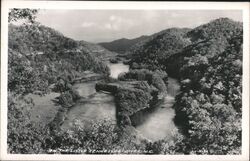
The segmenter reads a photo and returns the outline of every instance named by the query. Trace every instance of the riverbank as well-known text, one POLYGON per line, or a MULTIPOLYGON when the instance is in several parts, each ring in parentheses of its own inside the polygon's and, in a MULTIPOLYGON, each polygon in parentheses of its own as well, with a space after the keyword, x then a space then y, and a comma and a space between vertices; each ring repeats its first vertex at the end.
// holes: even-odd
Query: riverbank
MULTIPOLYGON (((163 139, 167 142, 173 140, 175 136, 173 132, 178 130, 172 120, 175 115, 175 111, 171 108, 174 102, 172 95, 176 95, 178 92, 178 82, 173 79, 160 77, 153 76, 154 72, 147 72, 144 69, 141 76, 139 70, 126 75, 122 74, 119 76, 116 74, 117 79, 113 78, 103 80, 92 77, 96 74, 86 74, 87 79, 83 78, 83 80, 90 80, 79 83, 74 83, 71 89, 81 97, 74 100, 72 96, 62 97, 65 93, 70 94, 70 92, 65 91, 58 97, 53 99, 58 106, 57 112, 53 114, 54 118, 50 120, 49 126, 55 136, 59 133, 65 133, 66 137, 67 135, 66 131, 71 131, 77 134, 76 126, 91 130, 94 127, 89 127, 94 123, 98 124, 108 119, 109 124, 117 128, 117 138, 122 145, 130 145, 127 147, 130 151, 130 146, 139 148, 140 149, 149 149, 154 147, 156 142, 163 139), (159 91, 160 86, 155 85, 152 80, 160 80, 168 85, 160 90, 159 91), (136 80, 138 75, 140 75, 140 80, 136 80), (59 99, 64 104, 58 104, 59 99), (99 89, 98 85, 104 85, 99 89), (102 90, 105 86, 106 90, 102 90), (92 80, 88 78, 95 78, 92 80)), ((149 154, 155 153, 152 149, 144 153, 149 154)), ((128 71, 127 67, 124 71, 128 71)), ((110 133, 107 135, 114 135, 110 133)))
MULTIPOLYGON (((119 80, 113 81, 112 83, 108 83, 102 79, 95 79, 93 74, 89 73, 83 80, 90 80, 79 83, 75 83, 72 88, 79 94, 80 98, 64 108, 63 105, 59 110, 53 121, 51 122, 51 126, 55 127, 59 127, 62 129, 69 129, 73 127, 76 122, 80 123, 82 125, 87 124, 92 121, 106 119, 110 119, 117 125, 125 127, 133 127, 137 134, 143 136, 143 138, 153 141, 163 139, 167 136, 171 136, 171 130, 176 128, 173 121, 175 114, 174 110, 171 108, 174 102, 174 97, 178 92, 178 82, 172 78, 160 77, 156 79, 165 79, 161 81, 169 85, 159 90, 159 86, 155 86, 153 82, 149 80, 149 75, 154 73, 146 72, 143 69, 143 73, 148 73, 144 76, 140 76, 140 80, 130 79, 138 74, 133 73, 133 77, 129 74, 127 78, 121 75, 120 80, 122 76, 123 81, 119 80), (158 131, 162 129, 161 132, 152 133, 152 131, 158 131), (146 80, 142 79, 147 75, 148 75, 146 80), (93 80, 88 78, 94 78, 93 80), (148 82, 151 82, 150 86, 148 82)), ((113 70, 111 70, 111 76, 116 77, 120 74, 112 75, 113 70)), ((151 79, 155 78, 151 76, 151 79)), ((128 69, 123 70, 127 71, 128 69)))
POLYGON ((118 76, 118 81, 110 83, 106 82, 101 82, 96 84, 96 91, 105 91, 109 92, 114 95, 116 104, 116 110, 117 124, 120 126, 133 126, 137 125, 141 122, 140 115, 144 115, 144 111, 152 111, 164 98, 167 92, 167 86, 166 88, 167 80, 167 74, 159 71, 151 71, 144 69, 139 70, 131 70, 123 74, 118 76))
POLYGON ((174 122, 175 115, 175 111, 172 107, 175 102, 175 96, 179 93, 180 89, 180 86, 177 80, 170 77, 168 77, 168 85, 167 89, 168 93, 164 98, 163 101, 161 101, 156 105, 154 109, 150 111, 145 111, 136 118, 144 121, 142 123, 135 125, 136 129, 141 133, 145 136, 144 137, 152 141, 156 141, 161 139, 165 139, 170 140, 173 136, 173 131, 177 131, 178 128, 176 126, 174 122))

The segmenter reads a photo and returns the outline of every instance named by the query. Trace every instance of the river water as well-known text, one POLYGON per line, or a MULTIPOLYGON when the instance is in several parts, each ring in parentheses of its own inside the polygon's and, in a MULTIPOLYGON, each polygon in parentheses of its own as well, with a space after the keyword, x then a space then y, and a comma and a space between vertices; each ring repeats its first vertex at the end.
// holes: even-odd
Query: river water
POLYGON ((90 122, 92 121, 96 121, 102 119, 109 119, 115 122, 116 122, 116 119, 114 98, 111 94, 100 92, 96 92, 95 90, 95 86, 96 82, 91 82, 89 83, 81 83, 76 85, 77 89, 77 90, 84 99, 79 103, 71 108, 68 114, 66 119, 61 127, 65 129, 68 129, 72 127, 75 122, 79 123, 82 125, 86 125, 90 122))
MULTIPOLYGON (((86 83, 81 83, 74 85, 74 87, 84 99, 70 110, 67 116, 67 118, 64 122, 62 126, 62 128, 67 129, 71 128, 75 122, 79 123, 83 125, 87 125, 90 121, 94 121, 102 119, 109 119, 115 123, 116 123, 116 109, 115 105, 114 96, 108 93, 100 92, 96 92, 95 87, 95 83, 96 85, 97 81, 94 81, 86 83)), ((119 64, 110 64, 108 65, 110 69, 111 72, 110 77, 114 78, 118 78, 119 73, 127 72, 129 70, 129 66, 122 63, 117 63, 119 64)))
POLYGON ((143 120, 145 120, 142 124, 136 127, 136 128, 143 136, 152 141, 156 141, 162 139, 171 139, 172 135, 173 135, 172 131, 176 130, 176 127, 173 120, 175 116, 175 112, 173 108, 171 108, 174 103, 176 94, 178 93, 180 88, 179 85, 178 81, 174 79, 169 77, 168 80, 168 93, 164 100, 153 112, 146 115, 147 118, 143 120))
MULTIPOLYGON (((116 123, 116 109, 114 101, 114 96, 108 93, 100 92, 95 92, 95 85, 98 81, 93 81, 91 82, 79 83, 74 85, 74 87, 79 93, 83 98, 80 102, 69 110, 68 114, 66 119, 61 127, 65 129, 69 129, 74 126, 72 125, 76 122, 84 125, 89 123, 90 121, 94 121, 104 119, 109 119, 116 123)), ((171 138, 172 134, 171 131, 175 129, 176 127, 173 121, 175 115, 175 111, 170 107, 173 105, 175 96, 179 90, 179 84, 176 79, 169 78, 168 90, 168 94, 165 98, 164 102, 159 105, 153 112, 146 115, 146 119, 143 123, 136 127, 137 131, 143 135, 146 138, 152 141, 154 141, 168 137, 171 138)), ((111 73, 110 77, 117 78, 119 74, 123 72, 127 72, 129 69, 128 65, 125 65, 121 63, 116 64, 109 64, 109 66, 111 73)), ((40 114, 43 117, 42 113, 45 113, 44 118, 48 111, 48 110, 44 112, 44 108, 45 107, 40 107, 42 100, 48 100, 49 97, 53 98, 59 95, 53 93, 52 96, 49 95, 40 99, 34 99, 37 101, 34 101, 38 108, 36 109, 43 109, 43 110, 40 114)), ((55 115, 55 111, 53 112, 49 111, 53 115, 55 115)), ((47 107, 51 107, 52 103, 51 104, 47 107)), ((58 109, 57 107, 52 109, 58 109)))
POLYGON ((110 77, 114 78, 118 78, 118 75, 121 73, 130 71, 129 70, 129 66, 127 65, 122 64, 124 63, 119 63, 115 64, 111 64, 107 65, 109 66, 111 72, 110 77))

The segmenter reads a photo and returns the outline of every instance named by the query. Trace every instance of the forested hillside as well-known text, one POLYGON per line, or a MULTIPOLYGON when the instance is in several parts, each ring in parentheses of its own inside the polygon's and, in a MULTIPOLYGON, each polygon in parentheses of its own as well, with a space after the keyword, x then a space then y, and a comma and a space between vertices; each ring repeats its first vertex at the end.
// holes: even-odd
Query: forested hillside
MULTIPOLYGON (((68 104, 79 98, 78 94, 73 90, 71 84, 74 79, 85 75, 84 71, 89 71, 106 76, 109 74, 109 69, 103 61, 103 57, 92 54, 90 50, 88 50, 88 44, 81 45, 82 43, 66 37, 60 33, 50 28, 35 23, 19 26, 9 25, 8 58, 8 141, 8 153, 20 153, 24 154, 31 153, 47 153, 48 147, 45 147, 53 144, 47 142, 49 138, 51 138, 55 136, 49 128, 49 126, 43 123, 36 123, 31 120, 31 111, 35 105, 32 99, 26 96, 29 94, 35 94, 44 95, 58 88, 61 94, 58 98, 62 106, 67 106, 67 108, 63 107, 58 111, 59 115, 68 108, 68 104)), ((106 54, 105 51, 97 51, 100 56, 100 53, 106 54)), ((26 15, 26 10, 24 10, 24 15, 26 15)))
POLYGON ((105 60, 105 61, 109 59, 114 57, 115 56, 119 54, 115 52, 117 51, 109 50, 108 50, 100 45, 88 42, 82 40, 78 43, 80 43, 81 48, 88 52, 90 52, 92 56, 100 58, 101 60, 105 60))
POLYGON ((178 52, 179 52, 185 47, 191 43, 189 38, 185 36, 187 35, 186 34, 189 30, 190 29, 171 28, 152 35, 147 39, 138 43, 130 48, 130 49, 126 54, 130 55, 132 54, 131 67, 134 68, 144 68, 145 65, 149 68, 153 70, 161 68, 162 70, 162 64, 161 62, 170 56, 178 52), (141 63, 136 63, 139 62, 141 63))
POLYGON ((129 47, 131 47, 137 43, 144 40, 148 38, 148 36, 140 36, 140 37, 133 39, 128 39, 124 38, 112 41, 113 42, 106 42, 100 43, 98 44, 111 51, 112 51, 122 54, 123 54, 131 48, 129 47))
POLYGON ((108 74, 108 68, 102 61, 103 55, 111 54, 104 49, 102 51, 99 47, 94 54, 91 52, 94 45, 92 45, 90 50, 89 44, 75 41, 69 38, 65 37, 60 33, 50 28, 40 25, 34 25, 18 26, 10 25, 9 28, 9 83, 9 90, 14 90, 17 92, 25 92, 18 88, 26 89, 25 93, 37 90, 41 90, 43 91, 47 90, 49 84, 55 83, 57 77, 60 76, 65 77, 69 76, 73 78, 80 76, 82 71, 90 70, 94 72, 108 74), (32 88, 26 87, 27 85, 32 86, 32 88))
MULTIPOLYGON (((55 154, 214 154, 218 155, 231 154, 241 154, 242 134, 242 84, 243 32, 242 23, 226 18, 217 19, 192 29, 184 28, 170 28, 149 36, 144 36, 130 40, 122 39, 107 44, 106 48, 120 53, 129 60, 119 59, 129 64, 130 68, 122 63, 118 64, 126 66, 126 73, 119 73, 118 77, 109 77, 110 71, 107 65, 108 60, 116 59, 117 53, 109 51, 98 45, 82 41, 76 41, 50 28, 36 23, 33 19, 38 10, 24 9, 12 9, 9 13, 8 54, 8 133, 7 141, 9 153, 20 154, 35 154, 40 153, 55 154), (167 114, 171 108, 173 115, 168 119, 175 126, 170 128, 172 134, 166 134, 156 141, 150 140, 142 135, 136 126, 142 124, 152 113, 158 118, 153 125, 166 121, 164 112, 159 118, 153 111, 166 108, 167 114), (33 99, 30 95, 37 95, 39 99, 49 93, 56 93, 58 96, 51 97, 48 101, 55 103, 57 107, 49 104, 44 113, 54 111, 55 113, 45 123, 32 121, 31 116, 32 108, 36 107, 36 110, 43 110, 42 106, 36 106, 33 99), (99 109, 105 104, 114 106, 114 109, 105 109, 109 112, 114 111, 114 120, 109 119, 91 120, 92 116, 96 118, 99 113, 106 113, 99 109), (69 129, 62 128, 68 114, 71 109, 76 109, 77 117, 71 117, 69 129), (29 19, 30 24, 16 26, 10 23, 21 18, 29 19), (175 94, 170 97, 171 80, 178 88, 174 89, 175 94), (85 124, 74 118, 84 117, 85 124), (112 98, 102 102, 107 95, 112 98), (84 77, 88 72, 91 77, 84 77), (85 113, 91 114, 91 118, 87 115, 85 113), (78 85, 75 80, 80 81, 78 85)), ((151 123, 149 129, 153 128, 151 123)))
POLYGON ((236 22, 227 18, 222 18, 210 22, 193 29, 170 29, 165 32, 156 34, 151 39, 136 46, 130 51, 133 55, 130 65, 133 68, 163 69, 171 76, 179 79, 181 83, 181 92, 176 98, 176 102, 174 106, 176 113, 175 121, 179 125, 182 132, 185 137, 182 141, 185 145, 181 151, 185 153, 206 154, 227 154, 240 153, 241 145, 241 141, 242 89, 242 44, 243 34, 242 23, 236 22))

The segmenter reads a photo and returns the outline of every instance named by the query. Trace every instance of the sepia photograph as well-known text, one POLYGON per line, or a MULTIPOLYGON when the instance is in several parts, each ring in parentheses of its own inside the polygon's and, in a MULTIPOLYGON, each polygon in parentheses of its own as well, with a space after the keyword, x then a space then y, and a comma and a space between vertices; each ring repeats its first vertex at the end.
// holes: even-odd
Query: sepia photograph
POLYGON ((11 3, 5 9, 3 19, 6 27, 3 34, 6 38, 1 45, 1 79, 1 132, 1 143, 1 150, 6 152, 5 156, 27 156, 31 154, 51 156, 74 156, 99 156, 99 160, 104 156, 135 156, 139 158, 154 156, 168 159, 164 156, 177 156, 181 155, 194 156, 236 156, 246 161, 249 156, 249 139, 249 62, 249 42, 243 34, 249 34, 249 11, 241 9, 243 5, 222 8, 190 9, 149 7, 149 2, 144 2, 139 8, 116 2, 118 7, 108 7, 107 3, 103 3, 103 7, 98 7, 97 3, 89 3, 89 7, 67 7, 68 3, 64 3, 64 7, 54 7, 56 3, 46 4, 27 3, 15 5, 11 3))

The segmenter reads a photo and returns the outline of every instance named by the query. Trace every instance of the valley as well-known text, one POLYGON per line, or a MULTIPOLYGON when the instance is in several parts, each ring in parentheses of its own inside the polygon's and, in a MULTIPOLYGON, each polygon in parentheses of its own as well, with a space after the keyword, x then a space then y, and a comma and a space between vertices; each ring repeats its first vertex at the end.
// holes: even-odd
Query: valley
POLYGON ((117 154, 111 151, 115 149, 122 149, 118 154, 133 154, 133 150, 141 154, 241 154, 242 78, 242 52, 243 32, 242 23, 234 21, 228 18, 219 18, 194 28, 170 28, 147 36, 143 36, 133 39, 121 39, 110 42, 96 44, 87 42, 83 40, 79 41, 74 40, 49 27, 35 24, 20 26, 9 24, 8 79, 8 153, 20 154, 43 153, 47 154, 56 153, 64 154, 68 150, 70 154, 93 154, 92 150, 107 150, 112 152, 107 154, 117 154), (124 153, 130 149, 132 153, 124 153))

